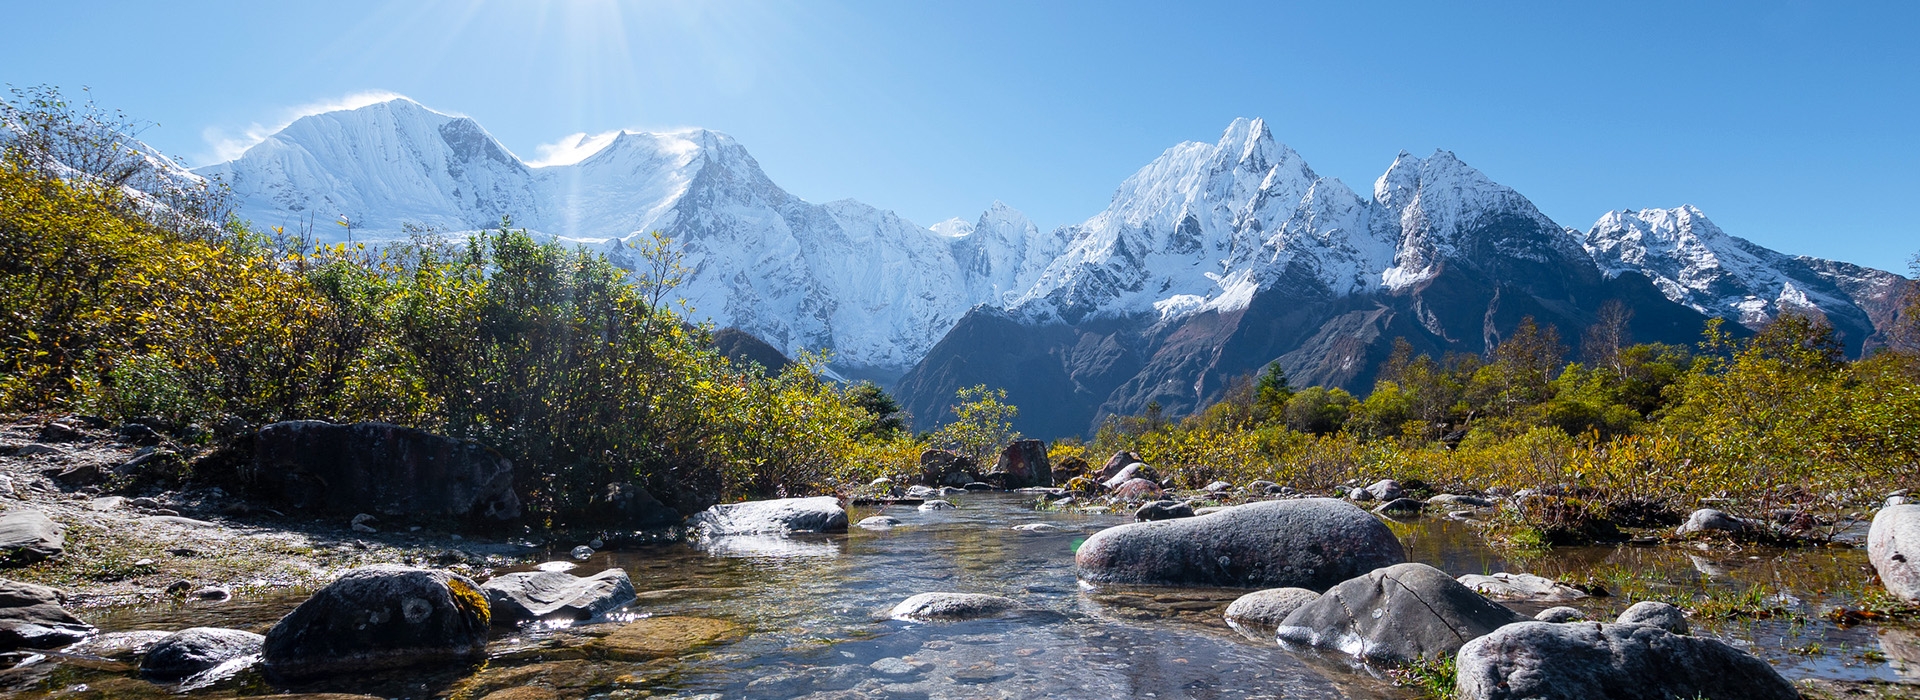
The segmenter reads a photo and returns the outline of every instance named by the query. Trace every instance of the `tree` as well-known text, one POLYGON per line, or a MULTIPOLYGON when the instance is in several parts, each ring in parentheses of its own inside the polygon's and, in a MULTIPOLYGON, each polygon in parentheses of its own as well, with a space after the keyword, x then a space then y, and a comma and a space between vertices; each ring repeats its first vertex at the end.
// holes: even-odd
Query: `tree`
POLYGON ((1002 389, 989 389, 983 384, 956 391, 956 404, 952 409, 956 419, 942 426, 929 436, 929 444, 971 456, 983 463, 991 463, 1001 448, 1020 438, 1020 434, 1012 428, 1012 419, 1018 415, 1018 408, 1006 402, 1006 391, 1002 389))
POLYGON ((848 390, 848 395, 853 405, 865 412, 870 417, 861 423, 858 434, 888 440, 903 435, 907 428, 907 415, 892 396, 871 381, 862 381, 848 390))
POLYGON ((1634 313, 1617 299, 1607 301, 1599 311, 1597 322, 1587 329, 1582 341, 1582 354, 1589 366, 1609 369, 1624 375, 1624 369, 1619 361, 1620 352, 1627 345, 1630 336, 1628 325, 1634 313))
POLYGON ((1282 420, 1286 404, 1293 394, 1283 367, 1277 361, 1267 364, 1254 387, 1254 412, 1260 422, 1273 422, 1282 420))
POLYGON ((1330 390, 1323 387, 1315 386, 1297 392, 1287 401, 1284 411, 1286 425, 1296 431, 1315 434, 1329 434, 1339 431, 1345 424, 1354 401, 1352 396, 1342 389, 1336 388, 1330 390))

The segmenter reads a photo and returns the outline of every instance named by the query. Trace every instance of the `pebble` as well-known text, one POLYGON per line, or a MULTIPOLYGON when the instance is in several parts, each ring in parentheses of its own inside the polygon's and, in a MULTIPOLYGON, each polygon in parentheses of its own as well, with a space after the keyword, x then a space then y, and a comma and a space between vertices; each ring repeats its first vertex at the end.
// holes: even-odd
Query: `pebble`
POLYGON ((590 558, 594 555, 595 551, 592 547, 585 545, 574 547, 570 552, 570 556, 577 560, 586 560, 590 558))

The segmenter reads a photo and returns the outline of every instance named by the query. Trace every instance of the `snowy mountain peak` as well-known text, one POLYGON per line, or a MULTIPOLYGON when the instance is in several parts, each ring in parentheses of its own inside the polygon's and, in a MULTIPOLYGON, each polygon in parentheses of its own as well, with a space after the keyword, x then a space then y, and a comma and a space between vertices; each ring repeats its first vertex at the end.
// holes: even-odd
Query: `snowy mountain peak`
POLYGON ((974 232, 974 225, 958 217, 954 217, 935 223, 928 228, 940 235, 952 238, 962 238, 974 232))

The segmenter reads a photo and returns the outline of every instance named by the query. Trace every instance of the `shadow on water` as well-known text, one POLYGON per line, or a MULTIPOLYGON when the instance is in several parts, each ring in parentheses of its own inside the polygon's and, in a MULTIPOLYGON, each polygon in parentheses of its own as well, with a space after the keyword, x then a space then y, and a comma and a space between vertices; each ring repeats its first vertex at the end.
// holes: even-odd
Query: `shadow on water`
MULTIPOLYGON (((1220 612, 1244 590, 1086 586, 1073 576, 1072 551, 1094 531, 1126 521, 1124 516, 1034 512, 1024 496, 972 493, 957 510, 921 511, 911 508, 857 508, 853 520, 883 512, 904 522, 896 528, 835 535, 729 538, 696 546, 673 544, 599 553, 572 571, 583 576, 612 566, 627 570, 642 595, 633 605, 593 624, 497 630, 484 666, 338 679, 296 688, 275 686, 249 670, 190 694, 234 698, 288 691, 372 693, 383 697, 471 697, 523 686, 545 687, 559 697, 890 698, 1058 697, 1063 698, 1413 698, 1380 673, 1331 656, 1290 654, 1268 640, 1246 638, 1225 624, 1220 612), (587 643, 638 617, 711 617, 743 626, 746 635, 684 656, 641 662, 598 659, 587 643), (910 595, 931 591, 986 593, 1010 597, 1041 613, 975 622, 923 624, 888 619, 889 608, 910 595), (1018 532, 1013 526, 1045 521, 1058 530, 1018 532)), ((1606 547, 1559 549, 1546 556, 1520 557, 1486 547, 1473 524, 1426 517, 1394 524, 1411 558, 1455 574, 1520 571, 1602 586, 1616 595, 1575 602, 1595 617, 1610 616, 1637 599, 1683 600, 1764 587, 1785 612, 1769 619, 1695 620, 1695 627, 1767 658, 1789 676, 1894 680, 1920 670, 1920 638, 1904 628, 1837 627, 1820 616, 1825 609, 1845 603, 1866 575, 1864 552, 1845 549, 1766 550, 1606 547)), ((93 611, 88 618, 107 631, 222 626, 261 632, 306 597, 306 592, 283 592, 215 604, 183 603, 93 611)), ((49 659, 3 672, 0 688, 27 697, 175 697, 174 688, 151 684, 126 671, 100 670, 49 659)), ((1513 606, 1531 614, 1542 606, 1513 606)))

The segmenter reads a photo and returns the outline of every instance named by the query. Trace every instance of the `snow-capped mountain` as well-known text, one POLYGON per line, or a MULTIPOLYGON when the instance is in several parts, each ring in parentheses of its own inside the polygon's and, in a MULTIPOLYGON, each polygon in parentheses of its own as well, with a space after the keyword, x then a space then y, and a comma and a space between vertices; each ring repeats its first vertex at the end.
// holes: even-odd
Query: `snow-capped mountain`
POLYGON ((621 132, 578 163, 540 167, 527 166, 471 119, 438 113, 407 99, 398 99, 361 108, 301 118, 235 159, 200 170, 231 184, 242 216, 261 226, 299 227, 305 220, 321 240, 340 241, 348 231, 332 222, 346 216, 360 241, 402 238, 410 226, 455 233, 494 226, 505 216, 536 232, 603 247, 616 262, 634 264, 626 239, 657 228, 680 243, 691 273, 678 291, 700 319, 747 330, 792 356, 804 351, 832 351, 836 368, 889 380, 912 365, 974 304, 1002 302, 1004 295, 1028 285, 1060 248, 1058 239, 1043 235, 1019 212, 998 202, 967 229, 930 230, 853 199, 812 205, 773 184, 745 149, 725 134, 704 130, 660 134, 621 132))
POLYGON ((1647 276, 1668 299, 1712 316, 1724 317, 1754 329, 1782 313, 1809 313, 1823 317, 1838 330, 1849 350, 1856 353, 1875 341, 1891 320, 1891 306, 1905 280, 1899 275, 1846 263, 1780 253, 1728 234, 1690 204, 1676 208, 1611 211, 1601 217, 1582 238, 1582 243, 1609 277, 1632 271, 1647 276))

